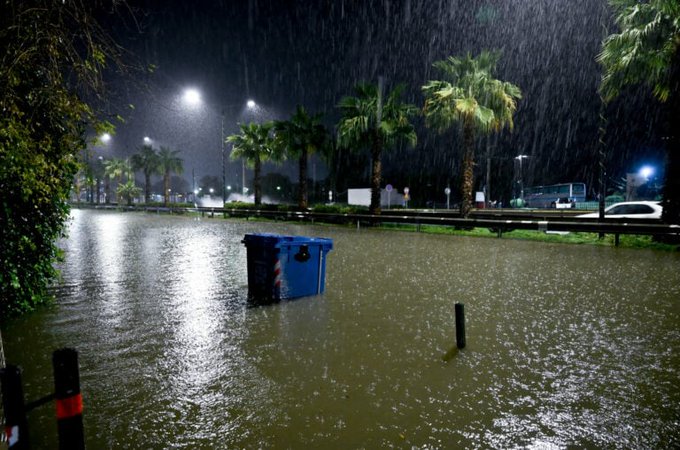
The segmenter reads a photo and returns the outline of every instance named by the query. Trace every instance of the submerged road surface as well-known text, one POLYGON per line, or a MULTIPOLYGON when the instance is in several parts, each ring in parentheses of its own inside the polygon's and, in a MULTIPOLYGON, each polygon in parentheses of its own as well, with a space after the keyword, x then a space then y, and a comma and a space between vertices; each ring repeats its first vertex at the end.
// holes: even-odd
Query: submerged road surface
MULTIPOLYGON (((51 351, 64 346, 76 347, 80 353, 86 443, 89 448, 378 448, 382 447, 485 448, 671 448, 680 446, 680 255, 675 253, 396 232, 85 210, 75 210, 64 247, 63 280, 55 289, 56 305, 5 324, 2 330, 7 361, 22 366, 26 395, 31 401, 52 391, 51 351), (245 233, 262 232, 330 237, 335 247, 328 257, 325 295, 253 308, 247 302, 246 250, 241 241, 245 233), (467 348, 455 353, 454 305, 457 301, 466 304, 467 348)), ((31 437, 35 449, 56 447, 53 406, 44 406, 29 413, 31 437)))

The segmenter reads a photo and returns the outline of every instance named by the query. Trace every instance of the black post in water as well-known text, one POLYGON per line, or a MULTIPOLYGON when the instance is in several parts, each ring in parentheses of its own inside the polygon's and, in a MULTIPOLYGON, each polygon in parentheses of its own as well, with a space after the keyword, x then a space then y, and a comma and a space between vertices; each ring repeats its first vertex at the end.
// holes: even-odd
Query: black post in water
POLYGON ((29 448, 28 427, 20 370, 17 366, 8 365, 4 368, 0 369, 0 380, 1 386, 3 407, 6 421, 5 428, 6 433, 10 450, 21 450, 29 448))
POLYGON ((456 343, 458 348, 461 349, 465 348, 466 344, 465 327, 464 305, 460 303, 455 303, 455 316, 456 338, 456 343))
POLYGON ((55 398, 59 444, 59 450, 72 449, 76 450, 85 448, 82 414, 82 396, 80 390, 78 360, 77 350, 65 348, 57 350, 53 353, 53 364, 55 388, 55 398))

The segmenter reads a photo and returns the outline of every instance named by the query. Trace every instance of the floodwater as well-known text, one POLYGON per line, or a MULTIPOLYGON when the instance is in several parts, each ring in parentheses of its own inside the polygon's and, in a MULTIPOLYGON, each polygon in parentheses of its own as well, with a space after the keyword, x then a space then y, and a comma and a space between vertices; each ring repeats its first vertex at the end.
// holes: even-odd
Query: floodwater
MULTIPOLYGON (((508 239, 482 239, 363 229, 75 210, 68 239, 63 241, 66 257, 55 306, 5 324, 2 330, 7 361, 22 366, 26 397, 31 401, 51 392, 51 351, 64 346, 76 347, 80 354, 86 443, 89 448, 495 448, 677 448, 680 444, 680 255, 674 253, 527 242, 508 239), (254 308, 247 303, 246 251, 241 239, 254 231, 333 238, 335 248, 327 258, 326 294, 254 308), (465 303, 468 347, 455 353, 454 303, 465 303)), ((43 406, 29 413, 31 438, 35 448, 55 448, 56 434, 52 406, 43 406)))

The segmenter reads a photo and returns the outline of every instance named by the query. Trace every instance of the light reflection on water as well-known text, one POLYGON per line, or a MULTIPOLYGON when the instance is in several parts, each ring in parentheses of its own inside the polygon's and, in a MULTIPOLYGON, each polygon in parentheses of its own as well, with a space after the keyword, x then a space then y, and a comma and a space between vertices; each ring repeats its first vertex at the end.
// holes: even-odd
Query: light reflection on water
MULTIPOLYGON (((70 345, 80 349, 87 439, 89 448, 149 448, 318 447, 563 448, 567 446, 629 448, 672 447, 680 443, 680 320, 680 258, 677 254, 391 232, 74 210, 59 296, 58 306, 7 324, 3 330, 7 359, 24 366, 27 396, 33 400, 51 389, 50 350, 70 345), (243 235, 252 231, 332 237, 335 247, 328 257, 326 295, 256 308, 248 307, 243 235), (455 342, 453 305, 459 301, 466 304, 468 348, 443 361, 455 342)), ((53 447, 55 434, 50 408, 30 413, 36 447, 53 447)))

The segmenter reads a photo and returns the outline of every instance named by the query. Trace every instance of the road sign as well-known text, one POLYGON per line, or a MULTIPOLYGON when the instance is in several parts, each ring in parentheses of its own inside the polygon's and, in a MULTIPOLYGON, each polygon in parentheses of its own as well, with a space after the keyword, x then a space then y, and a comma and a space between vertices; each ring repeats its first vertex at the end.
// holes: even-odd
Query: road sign
POLYGON ((385 188, 388 193, 392 191, 393 190, 393 186, 391 184, 387 184, 385 188))
POLYGON ((444 192, 446 193, 444 194, 448 196, 449 194, 450 196, 451 190, 449 187, 446 187, 444 192))

